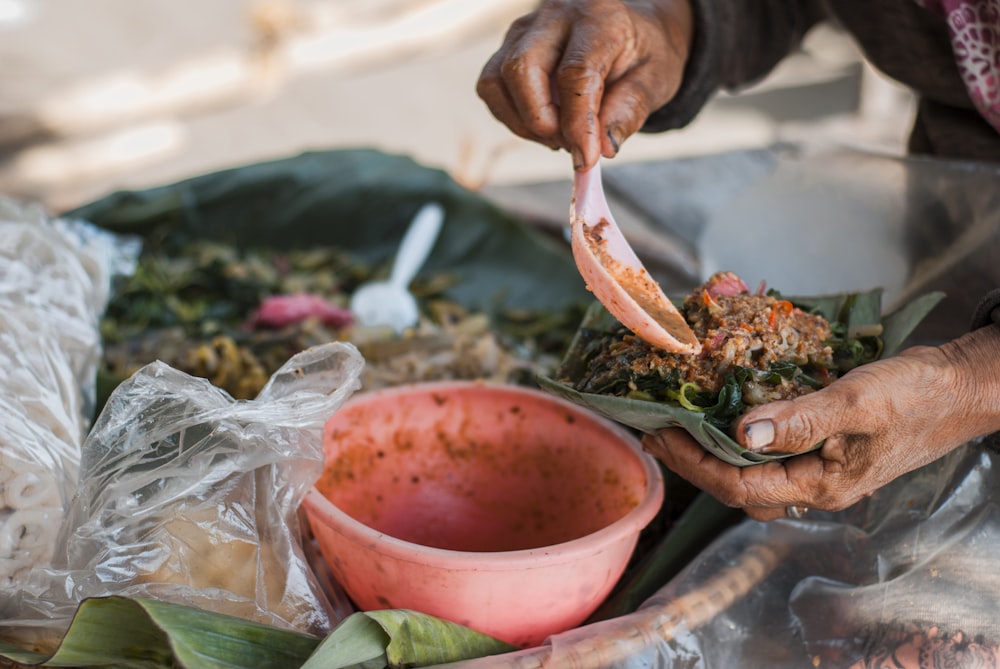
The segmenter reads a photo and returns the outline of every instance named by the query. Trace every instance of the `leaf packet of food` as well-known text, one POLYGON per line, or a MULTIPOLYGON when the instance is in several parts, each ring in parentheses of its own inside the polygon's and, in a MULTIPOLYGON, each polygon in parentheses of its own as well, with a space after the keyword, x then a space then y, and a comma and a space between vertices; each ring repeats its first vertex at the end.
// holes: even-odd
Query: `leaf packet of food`
MULTIPOLYGON (((764 321, 790 313, 821 316, 831 329, 823 331, 823 348, 828 350, 828 359, 821 364, 797 364, 778 359, 765 369, 750 369, 728 363, 724 383, 713 392, 703 392, 677 372, 643 362, 641 373, 633 361, 617 360, 615 351, 624 351, 630 333, 597 301, 589 308, 553 377, 538 377, 541 388, 649 435, 666 427, 683 427, 709 452, 728 463, 741 467, 786 458, 793 454, 750 452, 735 440, 729 428, 752 404, 782 397, 770 389, 789 385, 790 378, 807 391, 821 387, 849 369, 892 355, 944 296, 941 292, 928 293, 886 315, 882 314, 882 289, 866 291, 807 297, 786 297, 772 291, 764 321), (763 392, 766 398, 751 403, 748 395, 763 392)), ((700 367, 702 371, 720 363, 705 355, 700 359, 688 358, 691 367, 700 367)), ((712 296, 705 293, 704 298, 718 309, 712 296)))

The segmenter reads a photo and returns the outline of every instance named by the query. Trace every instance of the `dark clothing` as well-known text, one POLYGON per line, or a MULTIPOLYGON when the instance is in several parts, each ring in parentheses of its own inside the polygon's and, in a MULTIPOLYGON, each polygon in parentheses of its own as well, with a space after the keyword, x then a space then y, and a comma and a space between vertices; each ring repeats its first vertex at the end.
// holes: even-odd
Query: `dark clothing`
POLYGON ((1000 289, 995 289, 986 295, 981 301, 977 307, 972 318, 971 329, 976 329, 993 324, 1000 325, 1000 289))
POLYGON ((909 144, 910 153, 952 158, 1000 162, 1000 134, 977 112, 961 79, 944 18, 910 0, 691 0, 696 16, 695 36, 682 88, 673 101, 650 116, 643 130, 654 133, 687 125, 714 93, 721 89, 733 91, 762 79, 784 57, 798 47, 807 31, 822 20, 833 20, 854 38, 870 63, 890 77, 911 88, 919 98, 917 114, 909 144))

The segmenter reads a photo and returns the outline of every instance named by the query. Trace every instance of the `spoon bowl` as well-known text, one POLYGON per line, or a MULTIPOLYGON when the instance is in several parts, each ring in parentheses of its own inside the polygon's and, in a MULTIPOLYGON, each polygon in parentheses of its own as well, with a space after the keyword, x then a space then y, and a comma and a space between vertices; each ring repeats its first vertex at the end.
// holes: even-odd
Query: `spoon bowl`
POLYGON ((571 247, 578 270, 595 296, 613 316, 647 343, 673 352, 695 354, 701 351, 700 343, 683 316, 644 267, 624 236, 610 212, 602 186, 599 162, 587 172, 575 172, 571 216, 571 247))
POLYGON ((350 309, 360 325, 367 327, 391 327, 399 334, 419 321, 419 307, 408 287, 434 246, 444 220, 444 210, 439 203, 428 203, 419 210, 403 237, 396 255, 390 277, 386 280, 367 283, 357 289, 351 297, 350 309))

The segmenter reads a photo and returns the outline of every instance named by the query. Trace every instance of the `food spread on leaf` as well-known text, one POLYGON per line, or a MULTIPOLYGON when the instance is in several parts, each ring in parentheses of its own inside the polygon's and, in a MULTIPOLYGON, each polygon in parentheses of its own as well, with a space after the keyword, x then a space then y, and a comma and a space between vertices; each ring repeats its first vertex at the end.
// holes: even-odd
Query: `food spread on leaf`
POLYGON ((685 297, 679 309, 702 345, 699 355, 680 354, 650 345, 621 325, 590 339, 581 350, 574 378, 559 378, 580 392, 672 403, 703 414, 707 420, 725 432, 747 408, 780 399, 789 399, 824 387, 850 368, 879 357, 881 326, 876 325, 849 337, 844 324, 796 304, 773 290, 751 290, 736 274, 720 271, 685 297))
POLYGON ((555 314, 506 309, 490 316, 463 308, 443 295, 456 279, 445 274, 417 278, 411 287, 423 309, 420 322, 401 336, 385 328, 359 327, 348 308, 352 292, 385 268, 361 262, 340 247, 324 247, 282 251, 260 248, 242 248, 200 239, 178 248, 145 252, 134 274, 120 280, 101 326, 105 345, 102 375, 112 385, 157 358, 186 373, 206 378, 238 399, 253 399, 275 371, 296 352, 330 341, 351 341, 367 359, 363 379, 365 389, 436 379, 477 378, 502 381, 530 380, 537 372, 553 369, 580 316, 580 309, 570 308, 555 314))

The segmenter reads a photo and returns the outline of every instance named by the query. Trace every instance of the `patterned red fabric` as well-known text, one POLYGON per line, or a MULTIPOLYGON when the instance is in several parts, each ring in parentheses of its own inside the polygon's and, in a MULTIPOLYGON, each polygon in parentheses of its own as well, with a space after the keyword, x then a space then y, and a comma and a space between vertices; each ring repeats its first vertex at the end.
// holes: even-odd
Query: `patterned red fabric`
POLYGON ((946 18, 956 60, 971 99, 979 112, 993 127, 1000 131, 1000 0, 916 0, 927 9, 940 13, 946 18))

